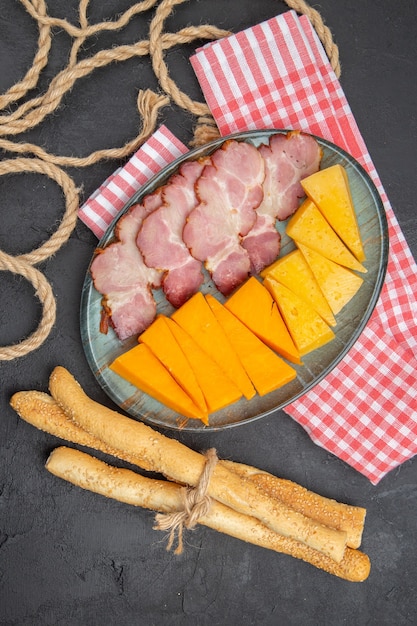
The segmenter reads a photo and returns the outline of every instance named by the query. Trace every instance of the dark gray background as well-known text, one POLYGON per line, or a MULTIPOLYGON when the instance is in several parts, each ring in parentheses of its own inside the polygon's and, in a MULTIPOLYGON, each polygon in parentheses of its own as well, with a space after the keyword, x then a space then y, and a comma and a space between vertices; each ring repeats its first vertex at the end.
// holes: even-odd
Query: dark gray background
MULTIPOLYGON (((389 474, 378 486, 312 443, 304 430, 282 412, 231 430, 209 434, 178 434, 178 438, 198 450, 215 445, 220 457, 247 462, 296 481, 324 495, 368 508, 362 548, 372 559, 370 579, 360 585, 342 581, 297 560, 245 544, 202 527, 187 535, 185 553, 179 557, 165 551, 164 536, 152 530, 152 514, 82 491, 49 475, 44 468, 45 459, 58 441, 19 420, 8 404, 11 394, 18 389, 46 389, 49 373, 59 363, 71 370, 92 397, 112 407, 90 372, 80 343, 79 304, 84 275, 97 240, 80 221, 66 246, 40 267, 52 284, 58 305, 56 325, 43 347, 23 358, 0 363, 0 624, 18 625, 173 624, 198 625, 407 625, 417 621, 417 529, 416 524, 417 460, 411 460, 389 474)), ((417 9, 413 0, 347 0, 343 2, 324 0, 314 4, 330 27, 341 54, 342 85, 413 254, 417 256, 416 199, 416 127, 417 9)), ((99 70, 82 80, 64 97, 60 109, 29 133, 15 139, 36 142, 55 154, 86 155, 98 148, 121 145, 137 133, 135 98, 138 88, 158 88, 147 59, 134 59, 99 70)), ((34 249, 53 231, 64 210, 60 189, 44 176, 28 175, 0 177, 0 248, 15 255, 34 249)), ((226 2, 193 0, 177 8, 166 29, 208 22, 235 32, 288 9, 279 0, 230 0, 226 2)), ((32 62, 37 39, 36 25, 17 0, 2 0, 0 15, 0 93, 22 77, 32 62)), ((36 328, 42 313, 31 286, 21 278, 0 272, 0 346, 19 341, 36 328)), ((173 77, 193 98, 202 97, 188 61, 192 46, 170 50, 167 59, 173 77)), ((89 40, 83 56, 116 43, 131 43, 146 35, 148 14, 137 18, 122 32, 89 40)), ((64 32, 55 29, 50 61, 39 83, 40 94, 67 61, 70 39, 64 32)), ((104 162, 91 167, 69 170, 86 198, 120 163, 104 162)), ((177 108, 163 109, 160 119, 187 144, 191 137, 193 118, 177 108)), ((130 0, 94 1, 88 12, 93 23, 129 8, 130 0)), ((50 14, 77 21, 77 2, 72 0, 50 2, 50 14)))

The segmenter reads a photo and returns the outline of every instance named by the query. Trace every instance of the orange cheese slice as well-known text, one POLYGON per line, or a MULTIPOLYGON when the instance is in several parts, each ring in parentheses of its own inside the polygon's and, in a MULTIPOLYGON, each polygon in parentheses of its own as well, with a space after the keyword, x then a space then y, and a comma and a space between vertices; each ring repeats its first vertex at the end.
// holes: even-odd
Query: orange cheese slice
POLYGON ((206 417, 194 404, 191 399, 178 384, 160 361, 145 344, 139 344, 116 358, 109 366, 111 370, 139 389, 178 413, 190 418, 196 418, 204 421, 206 417))
POLYGON ((335 262, 354 270, 365 273, 367 272, 366 268, 359 262, 349 250, 331 227, 318 208, 308 197, 301 205, 287 223, 286 232, 297 243, 301 243, 315 250, 327 258, 335 262))
POLYGON ((264 278, 268 276, 280 282, 309 303, 330 326, 336 326, 336 321, 332 311, 309 265, 300 251, 301 250, 294 250, 263 270, 260 275, 264 278))
POLYGON ((199 386, 194 373, 180 346, 171 331, 166 321, 166 317, 161 315, 139 336, 139 341, 147 345, 148 347, 167 369, 176 381, 189 396, 205 417, 207 424, 208 420, 207 406, 202 392, 199 386))
POLYGON ((167 322, 174 336, 181 347, 194 372, 196 378, 205 398, 209 412, 212 413, 225 407, 235 402, 241 398, 242 394, 238 388, 224 373, 214 360, 204 352, 189 334, 171 318, 167 318, 167 322))
POLYGON ((334 314, 337 315, 341 310, 352 298, 357 292, 363 283, 363 279, 355 273, 344 267, 337 264, 304 245, 298 244, 300 250, 308 263, 318 282, 322 291, 326 298, 334 314))
POLYGON ((206 353, 210 356, 241 391, 247 399, 252 398, 256 392, 243 366, 230 343, 227 336, 218 322, 201 292, 197 292, 189 300, 173 313, 172 319, 183 328, 206 353))
POLYGON ((274 301, 267 289, 254 277, 250 277, 225 303, 225 307, 230 311, 260 339, 279 354, 294 363, 301 364, 299 352, 293 341, 274 301))
POLYGON ((360 262, 365 261, 365 255, 350 188, 349 180, 345 168, 338 163, 332 166, 319 171, 302 180, 301 184, 308 197, 314 202, 337 234, 360 262))
POLYGON ((281 387, 296 377, 296 371, 282 359, 264 343, 224 306, 212 296, 208 294, 206 299, 213 312, 229 338, 259 395, 263 396, 281 387))
POLYGON ((264 280, 266 286, 270 291, 278 306, 294 341, 302 357, 303 356, 315 349, 320 347, 332 340, 335 336, 332 330, 311 306, 285 286, 269 277, 264 280))

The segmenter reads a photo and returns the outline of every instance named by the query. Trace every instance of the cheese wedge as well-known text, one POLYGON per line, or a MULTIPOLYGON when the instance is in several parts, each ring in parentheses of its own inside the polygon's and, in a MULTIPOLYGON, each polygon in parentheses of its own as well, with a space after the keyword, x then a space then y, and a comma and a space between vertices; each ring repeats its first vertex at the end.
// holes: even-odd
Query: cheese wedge
POLYGON ((303 299, 309 303, 330 326, 336 326, 336 321, 332 311, 310 267, 306 261, 300 250, 294 250, 263 270, 260 275, 264 278, 268 276, 276 280, 286 286, 303 299))
POLYGON ((218 365, 240 390, 247 399, 252 398, 256 392, 243 366, 218 322, 201 292, 197 292, 184 304, 171 315, 172 319, 180 325, 194 340, 218 365))
POLYGON ((264 343, 221 303, 208 293, 206 299, 213 312, 229 338, 259 395, 263 396, 281 387, 296 377, 296 371, 264 343))
POLYGON ((367 272, 366 268, 356 259, 331 227, 320 211, 312 201, 307 198, 301 205, 287 223, 286 232, 296 243, 301 243, 315 250, 327 258, 333 261, 349 268, 363 273, 367 272))
POLYGON ((199 419, 205 422, 206 416, 194 404, 191 399, 178 384, 160 361, 145 344, 140 344, 117 357, 108 367, 114 372, 139 389, 178 413, 187 417, 199 419))
POLYGON ((181 347, 194 372, 199 385, 202 390, 208 408, 209 414, 217 411, 239 400, 242 396, 242 392, 238 388, 224 373, 214 360, 204 352, 189 334, 171 318, 167 318, 167 322, 174 336, 181 347))
POLYGON ((166 316, 160 315, 139 337, 140 342, 146 344, 153 353, 162 363, 180 386, 189 396, 205 417, 205 423, 208 423, 208 412, 206 403, 203 394, 193 371, 180 346, 171 331, 166 321, 166 316))
POLYGON ((230 311, 257 336, 271 348, 287 359, 294 363, 301 364, 300 355, 289 332, 271 295, 261 282, 252 276, 231 296, 225 301, 225 307, 230 311))
POLYGON ((327 300, 332 310, 334 315, 337 315, 346 304, 350 301, 360 288, 363 283, 363 279, 352 271, 331 261, 313 250, 302 244, 297 245, 309 265, 319 284, 321 289, 327 300))
POLYGON ((303 356, 315 349, 320 347, 332 340, 335 336, 332 330, 311 306, 285 286, 271 278, 267 277, 264 282, 277 304, 294 341, 299 351, 301 356, 303 356))
POLYGON ((347 172, 343 166, 337 164, 312 174, 301 181, 302 186, 307 195, 316 205, 334 230, 354 255, 360 263, 366 259, 351 193, 347 172))

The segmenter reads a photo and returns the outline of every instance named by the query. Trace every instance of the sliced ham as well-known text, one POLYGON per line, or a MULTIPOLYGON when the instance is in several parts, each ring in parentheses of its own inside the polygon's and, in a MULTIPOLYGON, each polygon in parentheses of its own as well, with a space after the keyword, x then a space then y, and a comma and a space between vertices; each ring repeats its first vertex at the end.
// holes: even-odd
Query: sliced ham
POLYGON ((101 332, 107 332, 109 324, 113 327, 120 340, 124 340, 143 331, 152 322, 156 315, 156 305, 152 292, 152 287, 159 287, 161 282, 161 273, 146 266, 142 256, 136 244, 136 237, 143 220, 146 216, 160 206, 162 201, 160 193, 155 192, 144 199, 143 203, 132 206, 129 210, 119 221, 115 230, 116 241, 99 250, 93 261, 90 269, 94 285, 98 292, 102 294, 102 317, 100 327, 101 332))
POLYGON ((240 245, 241 238, 245 236, 254 225, 256 217, 255 210, 263 200, 264 162, 259 151, 251 144, 229 140, 212 154, 196 184, 196 192, 200 203, 190 213, 183 231, 183 239, 194 257, 204 263, 219 291, 226 295, 247 278, 250 271, 250 259, 247 250, 240 245))
POLYGON ((268 145, 260 145, 259 151, 265 162, 264 198, 256 210, 257 217, 254 226, 243 240, 242 245, 249 253, 253 273, 258 273, 277 258, 280 248, 280 236, 275 226, 276 220, 285 220, 298 209, 300 199, 305 195, 300 184, 301 180, 319 169, 322 153, 321 149, 315 138, 298 131, 294 131, 287 134, 280 134, 272 135, 268 145))
POLYGON ((257 274, 274 261, 278 256, 280 252, 281 242, 281 236, 276 228, 275 219, 271 219, 269 215, 262 214, 258 214, 254 225, 247 235, 242 239, 242 245, 248 253, 250 260, 250 270, 252 274, 257 274))
POLYGON ((161 191, 162 205, 144 219, 137 237, 137 244, 147 265, 163 272, 162 287, 167 299, 174 307, 178 308, 192 295, 198 291, 204 279, 201 262, 192 256, 182 237, 184 227, 189 213, 197 206, 198 202, 194 187, 197 180, 204 166, 203 162, 197 161, 190 161, 182 164, 177 174, 171 177, 161 191))
POLYGON ((101 332, 106 332, 111 324, 120 340, 139 334, 151 324, 157 312, 152 290, 162 286, 167 300, 177 309, 200 288, 204 280, 203 263, 220 292, 227 296, 252 273, 258 273, 279 256, 280 236, 276 228, 276 220, 284 220, 296 210, 303 195, 300 180, 318 170, 322 154, 316 139, 297 130, 287 134, 273 134, 268 144, 257 148, 250 143, 228 140, 210 156, 201 160, 184 162, 168 182, 129 210, 119 221, 115 229, 115 241, 97 252, 91 266, 91 273, 95 287, 102 296, 101 332))

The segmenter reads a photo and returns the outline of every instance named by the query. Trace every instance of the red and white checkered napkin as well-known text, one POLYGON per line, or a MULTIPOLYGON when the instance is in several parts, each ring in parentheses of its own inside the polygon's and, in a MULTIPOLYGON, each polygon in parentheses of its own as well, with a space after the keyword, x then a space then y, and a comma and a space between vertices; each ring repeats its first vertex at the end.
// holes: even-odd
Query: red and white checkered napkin
MULTIPOLYGON (((332 141, 354 156, 368 171, 379 191, 387 213, 390 235, 390 257, 385 286, 372 318, 359 339, 344 359, 321 383, 287 408, 287 412, 304 427, 314 441, 364 474, 375 484, 388 472, 417 453, 417 361, 414 356, 417 346, 417 267, 408 248, 340 85, 329 63, 320 41, 307 18, 289 10, 282 15, 240 33, 209 44, 196 52, 191 61, 207 101, 222 135, 244 130, 268 128, 298 128, 332 141)), ((79 216, 99 237, 132 194, 152 176, 188 149, 163 125, 138 151, 125 166, 114 173, 80 209, 79 216)))
POLYGON ((352 466, 377 484, 385 474, 417 453, 417 361, 414 355, 417 347, 417 269, 365 145, 339 82, 330 64, 320 41, 307 17, 289 11, 277 17, 224 39, 209 44, 198 50, 191 60, 205 97, 222 135, 245 130, 268 128, 291 128, 303 130, 332 141, 354 156, 367 170, 378 189, 384 204, 389 224, 390 256, 386 280, 382 294, 370 321, 359 339, 343 360, 322 382, 286 408, 286 412, 302 425, 315 442, 352 466))
POLYGON ((80 218, 94 233, 100 239, 114 218, 138 189, 163 168, 188 151, 187 147, 172 134, 165 126, 161 126, 141 147, 129 160, 124 166, 118 169, 110 176, 104 182, 89 198, 80 208, 78 214, 80 218))

